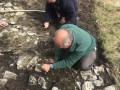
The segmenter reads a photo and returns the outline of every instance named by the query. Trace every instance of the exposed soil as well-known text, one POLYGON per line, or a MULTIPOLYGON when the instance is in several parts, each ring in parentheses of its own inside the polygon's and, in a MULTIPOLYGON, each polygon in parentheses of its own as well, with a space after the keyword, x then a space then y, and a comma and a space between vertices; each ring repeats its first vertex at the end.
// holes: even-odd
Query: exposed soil
MULTIPOLYGON (((74 90, 75 83, 73 82, 78 81, 82 81, 80 82, 84 83, 84 81, 80 76, 80 72, 70 69, 64 69, 53 71, 51 71, 48 73, 47 74, 43 72, 39 73, 38 73, 31 71, 21 71, 17 70, 16 65, 16 63, 20 55, 26 53, 34 56, 35 55, 37 54, 40 58, 44 59, 49 58, 54 56, 54 45, 52 41, 52 39, 53 35, 56 30, 57 29, 53 26, 55 25, 51 25, 49 29, 47 30, 43 28, 43 17, 44 13, 34 12, 27 12, 25 16, 21 16, 17 21, 17 25, 19 25, 29 28, 26 30, 37 33, 39 40, 38 44, 35 46, 30 43, 23 43, 21 45, 17 44, 22 42, 23 41, 19 41, 19 39, 11 43, 7 35, 7 37, 0 38, 0 50, 3 55, 4 56, 0 56, 0 78, 2 78, 3 74, 6 70, 14 72, 17 74, 18 74, 19 78, 17 80, 13 80, 9 81, 7 85, 1 90, 42 90, 41 86, 38 85, 34 86, 29 86, 28 83, 29 75, 33 74, 37 78, 40 76, 44 77, 46 80, 48 84, 47 85, 48 89, 46 90, 51 90, 52 87, 55 86, 61 89, 62 90, 74 90), (11 62, 12 63, 15 65, 12 67, 10 67, 11 62), (11 46, 11 48, 8 52, 8 50, 11 46), (49 36, 48 34, 49 32, 49 36)), ((80 19, 80 20, 77 25, 86 30, 90 33, 97 38, 97 33, 98 35, 96 20, 93 15, 94 5, 94 0, 80 0, 78 1, 79 11, 78 15, 80 19)), ((38 0, 34 1, 30 0, 31 1, 25 0, 1 0, 0 2, 11 2, 13 5, 18 6, 22 6, 22 8, 27 9, 42 9, 43 11, 45 4, 45 0, 38 0)), ((114 84, 114 80, 113 78, 109 76, 107 72, 103 72, 105 73, 101 73, 103 79, 105 83, 106 84, 102 87, 95 87, 95 90, 102 90, 103 87, 114 84)), ((96 62, 98 63, 96 64, 104 64, 102 60, 100 59, 103 59, 101 55, 102 55, 98 48, 98 56, 97 60, 101 62, 101 63, 96 62)), ((7 13, 7 15, 8 17, 10 13, 7 13)), ((35 38, 33 38, 33 41, 37 39, 35 38)), ((7 28, 11 28, 13 26, 11 26, 7 28)), ((5 29, 1 28, 2 31, 5 29)))

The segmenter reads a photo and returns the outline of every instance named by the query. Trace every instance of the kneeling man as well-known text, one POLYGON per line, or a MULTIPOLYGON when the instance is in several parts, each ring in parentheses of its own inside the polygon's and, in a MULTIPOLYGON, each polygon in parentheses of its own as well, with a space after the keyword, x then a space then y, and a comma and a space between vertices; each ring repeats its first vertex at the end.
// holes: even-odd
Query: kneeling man
POLYGON ((95 61, 96 57, 96 41, 94 37, 82 29, 77 26, 70 24, 66 24, 64 25, 57 31, 56 32, 54 38, 54 42, 57 48, 55 52, 54 62, 51 64, 44 64, 42 65, 42 69, 47 72, 51 69, 59 69, 68 67, 72 67, 76 69, 85 70, 90 70, 93 65, 95 61))

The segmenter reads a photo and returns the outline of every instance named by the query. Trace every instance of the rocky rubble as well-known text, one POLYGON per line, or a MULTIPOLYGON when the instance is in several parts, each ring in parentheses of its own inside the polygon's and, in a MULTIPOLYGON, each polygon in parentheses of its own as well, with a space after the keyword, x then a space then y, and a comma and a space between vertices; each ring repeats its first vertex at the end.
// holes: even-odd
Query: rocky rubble
MULTIPOLYGON (((17 86, 16 87, 13 83, 14 90, 65 90, 112 90, 116 90, 113 84, 111 87, 108 82, 111 81, 110 77, 110 72, 109 68, 104 66, 105 65, 98 66, 94 66, 91 70, 78 72, 74 70, 68 69, 55 71, 53 70, 48 73, 43 72, 41 69, 41 64, 46 62, 45 61, 44 57, 45 58, 49 57, 49 53, 47 53, 53 49, 49 44, 52 44, 49 40, 54 32, 55 28, 54 27, 50 27, 50 31, 45 31, 40 23, 28 14, 24 12, 14 12, 9 13, 4 13, 2 19, 9 23, 9 26, 5 28, 0 28, 0 60, 6 62, 6 63, 1 62, 0 65, 0 79, 0 88, 5 88, 5 90, 6 90, 6 84, 9 89, 9 90, 13 90, 9 84, 9 81, 14 80, 13 82, 17 82, 21 84, 17 86), (5 66, 8 68, 2 69, 2 68, 2 64, 6 64, 3 67, 5 66), (14 52, 11 54, 14 56, 11 56, 10 52, 14 52), (21 83, 22 83, 26 84, 22 86, 21 83), (34 89, 34 86, 38 86, 36 87, 34 89), (17 56, 17 58, 13 57, 17 56), (6 53, 8 54, 3 54, 6 53), (25 78, 23 77, 26 76, 25 78)), ((0 3, 0 10, 14 10, 23 9, 23 7, 15 5, 10 2, 6 2, 8 3, 0 3)), ((37 2, 32 2, 33 0, 31 2, 26 4, 31 5, 37 2)))

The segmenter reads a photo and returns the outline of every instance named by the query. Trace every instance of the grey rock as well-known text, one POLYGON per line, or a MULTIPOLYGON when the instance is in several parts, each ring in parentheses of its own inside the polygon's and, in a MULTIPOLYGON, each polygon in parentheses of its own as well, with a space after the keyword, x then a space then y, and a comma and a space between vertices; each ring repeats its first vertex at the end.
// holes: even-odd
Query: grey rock
POLYGON ((54 86, 51 90, 60 90, 58 88, 54 86))
POLYGON ((77 89, 81 90, 81 82, 76 81, 75 84, 77 89))
POLYGON ((35 76, 31 75, 30 75, 29 79, 29 83, 27 84, 32 85, 37 85, 37 80, 35 76))
POLYGON ((2 88, 7 84, 8 80, 6 79, 0 79, 0 88, 2 88))
POLYGON ((19 30, 16 28, 11 28, 11 32, 17 32, 19 30))
POLYGON ((116 90, 115 86, 111 85, 112 86, 108 86, 103 89, 104 90, 116 90))
POLYGON ((39 77, 38 79, 38 83, 41 87, 42 86, 43 89, 47 89, 47 84, 44 78, 43 77, 39 77))
POLYGON ((92 82, 90 81, 86 81, 82 86, 82 90, 93 90, 94 88, 94 86, 92 82))
POLYGON ((11 25, 15 25, 17 23, 13 21, 10 22, 11 25))
POLYGON ((97 79, 97 76, 94 74, 93 74, 91 70, 87 70, 89 71, 82 71, 80 72, 83 79, 86 80, 92 80, 92 81, 97 79))
POLYGON ((31 61, 32 57, 33 56, 27 55, 22 55, 24 56, 20 56, 17 62, 17 69, 20 70, 26 70, 27 68, 28 63, 31 61))
POLYGON ((104 72, 104 66, 102 64, 101 66, 97 66, 93 69, 95 74, 98 75, 99 75, 99 72, 104 72))
POLYGON ((2 6, 6 3, 0 3, 0 6, 2 6))
POLYGON ((7 7, 12 7, 13 6, 11 2, 6 3, 4 6, 7 7))
POLYGON ((38 56, 36 56, 28 63, 27 68, 27 69, 32 70, 33 67, 37 64, 40 59, 38 59, 38 56))
POLYGON ((5 71, 5 73, 3 77, 3 79, 11 79, 16 80, 17 78, 17 74, 14 73, 9 71, 5 71))
POLYGON ((37 72, 41 72, 42 71, 41 64, 36 64, 35 67, 35 71, 37 72))
POLYGON ((102 78, 102 77, 99 76, 99 79, 94 81, 93 82, 95 86, 100 86, 104 84, 104 82, 102 78))

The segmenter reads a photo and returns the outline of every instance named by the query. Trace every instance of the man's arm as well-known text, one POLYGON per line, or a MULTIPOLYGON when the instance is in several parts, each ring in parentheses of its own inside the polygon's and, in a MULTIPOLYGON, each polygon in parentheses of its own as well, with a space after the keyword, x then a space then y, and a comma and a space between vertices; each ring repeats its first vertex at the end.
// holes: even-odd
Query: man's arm
POLYGON ((67 57, 64 59, 53 64, 53 68, 55 69, 58 69, 63 68, 70 67, 74 64, 83 56, 85 52, 83 51, 79 52, 75 52, 71 54, 67 57))
POLYGON ((51 3, 46 2, 45 11, 45 22, 49 22, 51 18, 51 12, 50 14, 52 7, 50 4, 51 3))
POLYGON ((61 49, 57 48, 56 49, 54 59, 54 63, 58 62, 60 57, 61 49))

